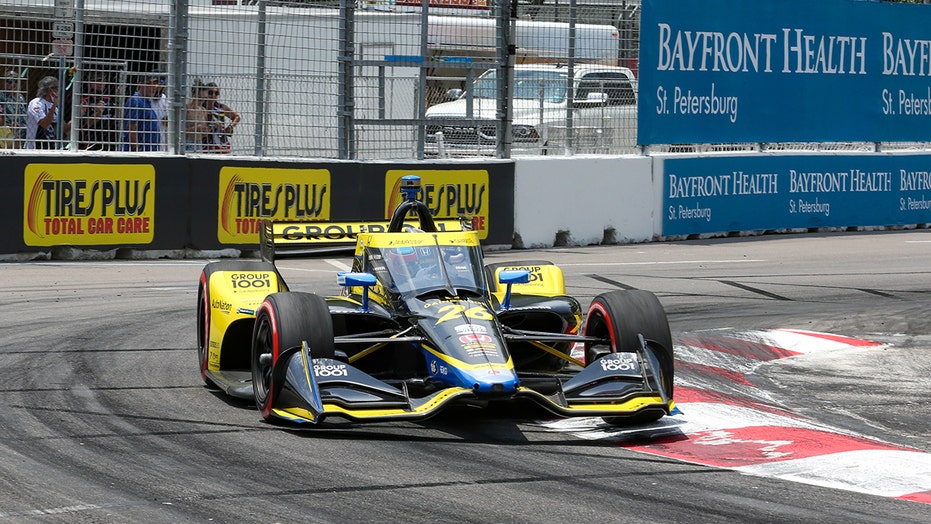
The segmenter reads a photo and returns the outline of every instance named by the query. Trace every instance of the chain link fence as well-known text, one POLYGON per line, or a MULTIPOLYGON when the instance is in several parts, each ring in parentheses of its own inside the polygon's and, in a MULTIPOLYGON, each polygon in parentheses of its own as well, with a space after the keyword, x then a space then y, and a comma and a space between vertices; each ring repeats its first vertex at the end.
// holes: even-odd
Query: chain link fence
MULTIPOLYGON (((635 143, 640 0, 43 0, 0 0, 0 67, 2 72, 0 146, 18 149, 38 148, 106 152, 137 151, 164 154, 329 158, 367 160, 494 156, 642 153, 635 143)), ((876 149, 877 144, 651 144, 649 151, 804 149, 876 149)), ((893 147, 924 148, 923 144, 889 144, 893 147)))

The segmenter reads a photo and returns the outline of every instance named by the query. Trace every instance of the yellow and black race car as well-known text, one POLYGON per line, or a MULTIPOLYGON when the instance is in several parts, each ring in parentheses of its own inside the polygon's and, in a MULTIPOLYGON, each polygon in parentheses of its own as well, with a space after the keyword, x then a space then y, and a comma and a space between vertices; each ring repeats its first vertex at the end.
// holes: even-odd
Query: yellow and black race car
POLYGON ((412 174, 401 180, 403 199, 383 232, 357 232, 352 271, 336 274, 343 294, 331 297, 290 290, 273 262, 280 246, 302 241, 287 224, 265 224, 261 235, 263 261, 232 260, 208 263, 201 274, 198 298, 198 360, 203 380, 231 395, 254 400, 265 419, 315 424, 336 416, 355 421, 413 420, 426 418, 451 405, 486 406, 489 402, 530 399, 558 416, 599 416, 614 424, 655 420, 674 410, 672 341, 665 312, 653 293, 641 290, 615 290, 595 296, 584 319, 579 301, 566 295, 562 272, 556 265, 541 261, 485 265, 476 232, 438 225, 418 197, 421 180, 412 174), (419 219, 419 228, 404 223, 412 217, 419 219))

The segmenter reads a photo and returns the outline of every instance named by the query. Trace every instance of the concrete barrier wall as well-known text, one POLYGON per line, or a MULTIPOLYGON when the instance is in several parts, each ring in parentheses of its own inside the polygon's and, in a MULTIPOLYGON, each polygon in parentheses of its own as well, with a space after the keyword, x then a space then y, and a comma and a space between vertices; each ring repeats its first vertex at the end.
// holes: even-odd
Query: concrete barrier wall
POLYGON ((653 240, 657 232, 654 210, 658 209, 655 192, 662 185, 654 183, 652 168, 653 162, 650 157, 625 156, 621 157, 549 157, 521 158, 515 160, 515 248, 541 248, 557 246, 643 242, 653 240))
POLYGON ((638 242, 722 236, 741 236, 774 232, 791 232, 926 228, 931 224, 931 155, 925 152, 873 152, 760 153, 591 157, 515 159, 515 248, 529 248, 638 242))
POLYGON ((210 158, 43 155, 0 155, 0 248, 0 261, 38 256, 69 259, 76 250, 151 252, 156 256, 197 256, 220 249, 225 255, 253 249, 257 220, 295 218, 337 222, 384 220, 393 205, 398 177, 414 172, 423 176, 427 204, 439 218, 471 215, 486 247, 498 249, 635 243, 660 240, 782 232, 927 227, 931 222, 931 155, 924 153, 766 153, 590 157, 537 157, 503 161, 372 163, 325 161, 284 161, 210 158))

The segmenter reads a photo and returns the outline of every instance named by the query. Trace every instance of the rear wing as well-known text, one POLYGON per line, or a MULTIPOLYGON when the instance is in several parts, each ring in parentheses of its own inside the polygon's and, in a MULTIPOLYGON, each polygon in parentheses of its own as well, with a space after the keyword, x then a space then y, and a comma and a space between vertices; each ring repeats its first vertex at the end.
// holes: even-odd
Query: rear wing
MULTIPOLYGON (((363 233, 388 232, 390 223, 386 221, 316 222, 287 222, 263 220, 260 230, 260 248, 262 260, 273 263, 278 258, 309 256, 337 253, 354 252, 357 235, 363 233)), ((434 219, 436 231, 462 231, 471 229, 471 220, 464 219, 434 219)), ((404 221, 402 231, 418 230, 419 226, 418 219, 412 218, 410 222, 404 221)))

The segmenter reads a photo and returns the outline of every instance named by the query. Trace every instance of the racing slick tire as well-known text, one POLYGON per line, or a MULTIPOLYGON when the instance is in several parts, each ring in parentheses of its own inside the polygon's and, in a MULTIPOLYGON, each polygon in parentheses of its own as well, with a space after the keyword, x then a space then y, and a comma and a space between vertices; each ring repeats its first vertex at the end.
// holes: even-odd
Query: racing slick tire
MULTIPOLYGON (((611 353, 639 347, 638 333, 652 343, 649 344, 657 350, 656 354, 660 363, 663 387, 669 398, 672 398, 673 390, 674 368, 673 343, 665 311, 659 301, 653 293, 643 290, 618 290, 600 294, 594 298, 587 314, 584 326, 584 335, 608 337, 612 340, 611 353)), ((636 417, 604 417, 605 421, 610 424, 635 423, 649 422, 661 418, 663 413, 649 412, 636 417)), ((586 344, 586 362, 590 363, 594 361, 596 356, 591 345, 586 344)))
POLYGON ((281 353, 306 341, 310 349, 311 358, 335 358, 334 330, 328 306, 324 298, 316 294, 297 292, 285 292, 270 294, 257 310, 252 339, 252 359, 251 364, 255 402, 265 420, 274 420, 273 409, 275 400, 281 389, 284 378, 273 373, 281 353), (270 354, 272 358, 262 358, 262 354, 270 354))
POLYGON ((246 272, 267 271, 277 273, 274 265, 268 262, 231 260, 208 263, 202 271, 199 281, 197 303, 197 355, 201 377, 207 386, 215 386, 207 376, 208 362, 208 353, 207 348, 209 343, 211 306, 211 299, 209 289, 210 278, 214 273, 224 271, 242 271, 246 272))

